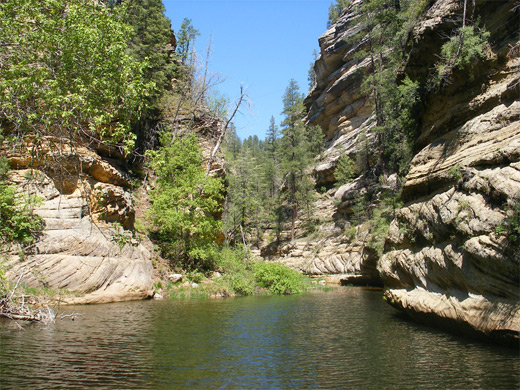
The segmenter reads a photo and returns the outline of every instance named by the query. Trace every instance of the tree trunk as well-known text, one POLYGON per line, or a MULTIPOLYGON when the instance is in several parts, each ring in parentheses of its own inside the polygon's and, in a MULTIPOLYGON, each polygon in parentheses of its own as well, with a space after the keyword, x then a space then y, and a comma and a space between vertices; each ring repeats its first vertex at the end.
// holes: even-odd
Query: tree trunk
POLYGON ((294 203, 292 212, 291 231, 291 241, 294 241, 295 233, 295 223, 297 216, 297 205, 295 204, 294 203))

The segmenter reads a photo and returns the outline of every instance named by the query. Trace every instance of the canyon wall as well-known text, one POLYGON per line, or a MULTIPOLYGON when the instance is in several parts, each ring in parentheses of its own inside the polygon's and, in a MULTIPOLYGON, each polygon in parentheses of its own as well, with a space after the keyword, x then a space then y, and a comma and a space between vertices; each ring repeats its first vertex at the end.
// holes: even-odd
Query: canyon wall
MULTIPOLYGON (((455 70, 449 83, 431 92, 425 92, 425 86, 438 59, 443 45, 456 27, 455 21, 461 18, 463 2, 455 0, 433 0, 410 34, 408 47, 410 54, 403 72, 423 86, 421 110, 418 114, 420 129, 411 166, 402 186, 403 207, 398 210, 388 232, 382 257, 378 260, 378 273, 385 285, 385 296, 388 302, 418 319, 452 330, 489 336, 497 339, 518 341, 520 329, 520 249, 503 232, 520 199, 520 99, 519 10, 514 11, 514 1, 476 1, 474 6, 468 2, 468 13, 491 33, 485 59, 475 62, 470 69, 455 70)), ((360 92, 361 79, 368 64, 366 59, 356 57, 357 46, 352 38, 358 32, 355 21, 362 1, 352 1, 338 20, 320 39, 321 54, 315 64, 316 84, 306 100, 309 123, 321 125, 327 140, 327 151, 315 171, 317 186, 327 186, 334 182, 334 171, 339 157, 344 154, 355 157, 359 150, 361 136, 369 138, 374 116, 370 103, 360 92)), ((347 217, 352 200, 363 191, 373 191, 372 181, 360 177, 352 183, 328 191, 325 197, 336 199, 330 213, 336 227, 347 217)), ((355 260, 358 271, 367 262, 354 247, 359 237, 348 249, 328 247, 332 255, 355 260)), ((386 184, 391 186, 396 179, 387 178, 386 184)), ((341 241, 341 234, 337 233, 335 241, 341 241)), ((336 274, 341 266, 332 271, 336 274)))
POLYGON ((64 290, 62 301, 70 303, 99 303, 151 297, 153 293, 152 273, 153 269, 150 251, 129 231, 134 227, 135 214, 130 179, 117 164, 117 160, 102 158, 95 152, 83 146, 53 137, 36 138, 26 137, 22 146, 13 149, 3 143, 2 154, 6 156, 12 168, 8 173, 7 180, 18 187, 20 193, 39 197, 34 213, 43 219, 45 226, 42 235, 23 257, 15 251, 7 258, 7 277, 12 280, 20 280, 29 287, 44 287, 56 290, 64 290))
MULTIPOLYGON (((44 228, 34 245, 26 250, 23 255, 16 247, 4 257, 8 280, 15 282, 19 280, 28 287, 43 288, 61 292, 60 301, 66 303, 101 303, 150 298, 154 295, 154 281, 166 278, 168 266, 155 270, 152 262, 161 260, 148 236, 135 232, 136 217, 145 222, 150 204, 148 192, 153 186, 153 176, 140 187, 139 179, 130 177, 124 158, 116 152, 106 149, 96 150, 78 141, 72 141, 51 136, 41 138, 26 136, 21 145, 10 145, 6 140, 0 146, 0 153, 8 159, 11 168, 7 174, 7 182, 16 185, 20 196, 37 196, 34 213, 43 219, 44 228)), ((190 116, 180 114, 177 119, 179 132, 195 132, 203 152, 203 163, 206 167, 222 127, 221 121, 204 111, 198 111, 190 116)), ((219 151, 211 161, 210 175, 224 176, 224 166, 223 155, 219 151)))

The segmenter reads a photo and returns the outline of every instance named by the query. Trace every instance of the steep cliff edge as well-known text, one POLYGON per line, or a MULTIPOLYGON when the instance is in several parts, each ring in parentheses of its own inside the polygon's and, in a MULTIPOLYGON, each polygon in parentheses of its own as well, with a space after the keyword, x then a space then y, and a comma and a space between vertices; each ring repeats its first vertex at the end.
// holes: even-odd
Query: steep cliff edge
POLYGON ((326 147, 322 157, 313 172, 317 188, 322 190, 315 208, 315 214, 320 226, 314 235, 307 236, 301 230, 295 242, 284 245, 274 256, 284 263, 307 274, 324 276, 335 282, 380 285, 381 283, 376 267, 378 256, 376 250, 368 243, 369 237, 367 225, 352 226, 347 222, 348 216, 352 214, 352 207, 357 196, 373 190, 377 178, 370 178, 360 175, 353 182, 337 188, 332 185, 336 180, 334 174, 339 158, 343 155, 347 155, 355 159, 361 148, 361 138, 364 145, 369 145, 371 141, 370 129, 375 125, 372 109, 367 98, 360 92, 363 75, 368 65, 368 61, 356 57, 359 47, 352 39, 359 31, 355 24, 358 13, 359 1, 354 1, 343 13, 337 22, 319 38, 320 54, 314 66, 316 78, 315 84, 304 102, 308 110, 307 119, 310 124, 320 126, 325 134, 326 147), (356 231, 353 237, 346 237, 344 229, 349 226, 356 231))
MULTIPOLYGON (((518 46, 518 11, 513 13, 513 2, 477 2, 475 11, 491 34, 491 46, 485 61, 474 69, 470 78, 464 71, 455 74, 451 84, 428 98, 421 118, 423 123, 417 145, 423 147, 414 157, 403 188, 403 196, 407 203, 398 213, 390 228, 387 240, 387 251, 380 261, 379 268, 386 287, 385 295, 390 303, 416 317, 455 330, 481 332, 494 338, 514 339, 518 342, 520 327, 520 249, 503 235, 497 233, 497 228, 506 224, 506 220, 520 200, 520 67, 520 58, 513 48, 518 46)), ((427 58, 433 60, 432 53, 439 53, 439 37, 457 4, 449 1, 437 1, 427 13, 424 21, 413 33, 417 43, 408 64, 408 71, 418 77, 424 77, 427 58)))
MULTIPOLYGON (((512 1, 475 1, 475 9, 470 3, 468 10, 492 34, 485 59, 473 65, 470 71, 455 70, 449 84, 433 92, 426 92, 426 85, 447 37, 452 33, 462 12, 462 1, 438 0, 431 3, 409 38, 410 54, 403 72, 422 84, 422 108, 418 114, 420 130, 415 147, 416 151, 402 189, 403 206, 397 213, 388 233, 383 256, 379 260, 378 271, 385 285, 385 295, 388 302, 419 319, 453 330, 487 335, 498 339, 518 341, 520 329, 520 250, 501 231, 520 199, 520 66, 518 32, 519 15, 512 1)), ((352 1, 339 19, 320 39, 321 55, 315 64, 316 84, 306 100, 309 123, 321 125, 328 141, 323 161, 314 169, 317 186, 328 186, 335 181, 334 174, 340 155, 354 157, 360 152, 362 142, 370 142, 370 129, 375 123, 372 107, 360 88, 367 60, 354 55, 359 49, 353 38, 358 32, 355 21, 361 1, 352 1)), ((348 217, 353 201, 363 192, 375 192, 374 181, 362 176, 351 183, 327 192, 336 199, 331 213, 337 227, 348 217)), ((357 241, 366 254, 367 247, 357 234, 357 239, 344 251, 340 246, 335 252, 333 244, 320 250, 354 260, 358 270, 367 261, 353 249, 357 241)), ((339 273, 342 265, 331 270, 339 273)), ((341 240, 341 233, 337 232, 336 241, 341 240)))

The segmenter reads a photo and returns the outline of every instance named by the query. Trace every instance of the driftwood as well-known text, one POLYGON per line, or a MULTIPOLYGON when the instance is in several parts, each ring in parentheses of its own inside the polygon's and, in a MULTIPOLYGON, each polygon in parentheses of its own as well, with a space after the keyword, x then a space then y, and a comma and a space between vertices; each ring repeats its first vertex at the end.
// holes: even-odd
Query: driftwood
MULTIPOLYGON (((0 298, 0 317, 5 317, 17 321, 24 321, 35 322, 42 321, 47 323, 54 322, 56 318, 53 309, 45 305, 39 306, 37 311, 33 310, 27 302, 26 299, 30 297, 25 295, 17 296, 15 294, 22 279, 25 272, 25 267, 21 273, 13 289, 9 291, 4 287, 5 292, 0 298)), ((20 329, 24 329, 19 324, 20 329)))
POLYGON ((37 311, 34 310, 25 302, 26 296, 23 295, 15 297, 11 295, 7 297, 7 295, 0 299, 0 317, 5 317, 12 320, 19 321, 37 322, 41 321, 47 323, 55 321, 56 316, 51 308, 44 305, 39 307, 37 311))

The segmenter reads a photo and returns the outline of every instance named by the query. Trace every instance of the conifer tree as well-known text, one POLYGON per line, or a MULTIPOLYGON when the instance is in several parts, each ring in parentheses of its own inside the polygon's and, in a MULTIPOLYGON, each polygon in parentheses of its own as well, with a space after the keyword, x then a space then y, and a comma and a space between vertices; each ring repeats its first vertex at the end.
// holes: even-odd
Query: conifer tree
POLYGON ((191 25, 191 19, 185 18, 182 23, 178 34, 177 41, 177 52, 182 62, 188 65, 193 65, 193 48, 195 41, 196 37, 200 35, 200 32, 191 25))
POLYGON ((307 182, 308 178, 305 171, 310 162, 310 156, 306 134, 306 129, 302 119, 304 115, 303 96, 299 91, 298 83, 293 79, 291 79, 283 97, 283 102, 284 108, 282 113, 286 117, 282 123, 282 147, 284 151, 282 163, 282 171, 286 185, 287 190, 285 194, 287 203, 291 211, 291 240, 294 240, 295 232, 295 223, 298 217, 298 211, 301 206, 308 203, 306 198, 310 189, 307 182))
POLYGON ((423 11, 426 5, 426 1, 366 0, 360 6, 359 15, 357 22, 360 31, 356 37, 364 49, 357 53, 358 58, 368 58, 370 62, 368 75, 363 78, 363 88, 373 103, 376 125, 373 129, 378 163, 376 168, 383 172, 397 172, 401 175, 405 173, 410 160, 415 136, 416 125, 411 114, 417 99, 418 84, 406 77, 403 81, 398 81, 396 75, 403 62, 405 53, 403 44, 419 13, 423 11))
POLYGON ((277 196, 279 184, 279 130, 277 125, 276 125, 274 117, 271 117, 269 127, 266 136, 266 158, 264 163, 265 169, 265 177, 269 191, 270 199, 274 199, 277 196))
POLYGON ((170 21, 164 14, 165 10, 162 0, 127 0, 114 2, 118 6, 114 8, 114 12, 124 21, 133 27, 133 32, 129 37, 130 53, 140 61, 147 61, 148 67, 145 73, 146 80, 155 84, 155 89, 147 98, 148 108, 142 117, 132 125, 134 131, 137 135, 137 152, 141 153, 155 145, 156 141, 155 127, 162 118, 163 114, 160 107, 160 102, 164 94, 172 88, 172 79, 182 79, 183 71, 176 62, 175 45, 176 44, 170 21))

